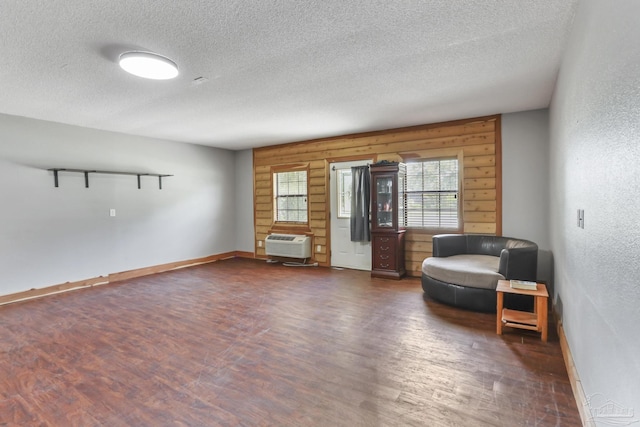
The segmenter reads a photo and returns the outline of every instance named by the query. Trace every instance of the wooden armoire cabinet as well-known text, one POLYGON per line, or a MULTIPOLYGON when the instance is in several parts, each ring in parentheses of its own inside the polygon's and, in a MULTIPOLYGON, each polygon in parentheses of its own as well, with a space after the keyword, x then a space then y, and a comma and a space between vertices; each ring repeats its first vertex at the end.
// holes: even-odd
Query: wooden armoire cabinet
POLYGON ((384 161, 370 165, 371 181, 371 208, 372 269, 371 276, 376 277, 399 279, 406 275, 405 262, 404 240, 406 223, 405 210, 406 167, 404 163, 384 161))

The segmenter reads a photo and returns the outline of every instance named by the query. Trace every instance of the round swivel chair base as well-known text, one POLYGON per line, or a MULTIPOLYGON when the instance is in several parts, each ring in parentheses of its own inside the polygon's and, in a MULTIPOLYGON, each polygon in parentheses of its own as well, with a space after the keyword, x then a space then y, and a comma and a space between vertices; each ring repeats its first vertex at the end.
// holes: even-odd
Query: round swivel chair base
POLYGON ((449 305, 475 311, 486 312, 496 312, 496 290, 468 287, 442 282, 422 274, 422 287, 425 293, 431 298, 449 305))

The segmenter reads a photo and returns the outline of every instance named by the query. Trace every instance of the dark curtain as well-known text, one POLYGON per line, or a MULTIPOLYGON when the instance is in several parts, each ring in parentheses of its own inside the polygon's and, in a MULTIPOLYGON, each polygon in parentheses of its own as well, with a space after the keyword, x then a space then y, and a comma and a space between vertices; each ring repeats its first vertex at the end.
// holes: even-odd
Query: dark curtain
POLYGON ((350 226, 351 242, 366 242, 370 241, 370 223, 369 219, 370 199, 370 175, 368 166, 351 167, 352 175, 352 190, 351 207, 350 226))

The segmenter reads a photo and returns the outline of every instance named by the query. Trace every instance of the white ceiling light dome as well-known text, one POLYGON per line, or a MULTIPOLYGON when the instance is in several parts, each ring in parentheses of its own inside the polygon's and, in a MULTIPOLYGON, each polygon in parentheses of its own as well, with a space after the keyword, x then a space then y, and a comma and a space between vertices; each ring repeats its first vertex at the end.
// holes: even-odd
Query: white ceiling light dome
POLYGON ((171 79, 177 77, 179 73, 176 63, 166 57, 151 52, 137 51, 131 51, 120 54, 119 63, 120 67, 131 74, 148 79, 162 80, 171 79))

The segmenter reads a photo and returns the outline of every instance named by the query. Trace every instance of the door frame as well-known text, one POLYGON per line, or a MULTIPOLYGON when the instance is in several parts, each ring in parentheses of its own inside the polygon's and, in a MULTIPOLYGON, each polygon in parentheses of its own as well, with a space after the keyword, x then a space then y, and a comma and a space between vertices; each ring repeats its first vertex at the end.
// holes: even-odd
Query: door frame
POLYGON ((372 163, 376 163, 378 159, 378 154, 362 154, 364 155, 337 157, 331 157, 325 158, 325 189, 328 189, 325 193, 329 198, 325 203, 325 217, 327 222, 326 233, 327 265, 331 268, 331 249, 332 245, 331 240, 331 230, 332 226, 330 209, 331 203, 331 195, 332 191, 330 183, 331 171, 331 164, 336 163, 356 161, 369 161, 372 163))

